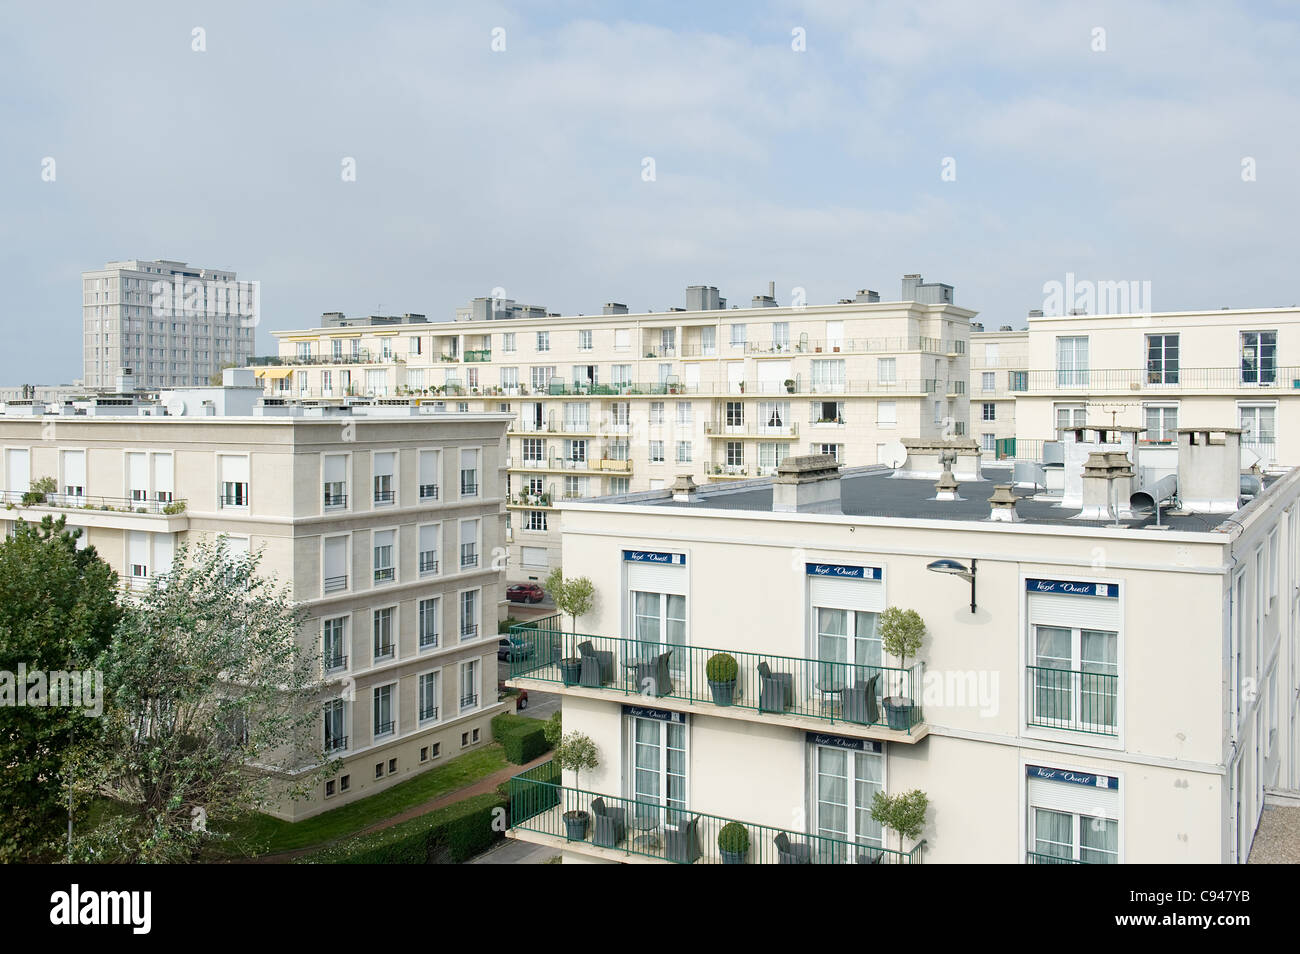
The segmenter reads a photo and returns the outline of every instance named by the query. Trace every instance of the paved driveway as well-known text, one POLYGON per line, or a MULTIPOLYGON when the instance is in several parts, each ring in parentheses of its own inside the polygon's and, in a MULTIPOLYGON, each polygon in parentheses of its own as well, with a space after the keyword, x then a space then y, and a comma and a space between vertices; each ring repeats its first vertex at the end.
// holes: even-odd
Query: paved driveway
POLYGON ((498 845, 468 863, 473 864, 546 864, 553 858, 558 857, 559 853, 552 848, 506 838, 498 845))

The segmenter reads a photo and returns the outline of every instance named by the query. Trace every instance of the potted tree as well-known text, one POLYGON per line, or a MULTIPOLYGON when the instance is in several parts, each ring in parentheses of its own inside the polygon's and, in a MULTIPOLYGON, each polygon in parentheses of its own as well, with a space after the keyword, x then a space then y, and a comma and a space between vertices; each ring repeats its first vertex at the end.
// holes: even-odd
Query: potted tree
POLYGON ((737 680, 738 664, 735 658, 727 653, 717 653, 710 657, 706 664, 706 678, 715 704, 721 706, 730 706, 733 702, 737 680))
MULTIPOLYGON (((588 577, 566 578, 561 567, 557 567, 547 578, 544 584, 545 591, 549 593, 560 612, 571 617, 573 626, 569 634, 564 637, 564 646, 555 645, 552 652, 561 653, 566 649, 571 653, 575 651, 577 619, 594 609, 594 585, 588 577)), ((580 681, 581 667, 581 658, 575 655, 568 655, 558 659, 562 680, 567 687, 575 685, 580 681)))
POLYGON ((884 827, 896 832, 899 837, 899 851, 903 850, 904 839, 914 840, 919 837, 924 827, 928 806, 928 797, 922 790, 913 790, 892 796, 877 791, 873 796, 870 812, 871 818, 884 827))
POLYGON ((907 658, 918 654, 926 635, 926 627, 923 620, 915 610, 889 606, 880 616, 880 634, 883 648, 885 652, 900 659, 900 670, 897 674, 896 694, 883 698, 889 728, 907 731, 913 723, 913 700, 904 694, 906 662, 907 658))
POLYGON ((792 394, 795 392, 796 382, 792 379, 787 379, 784 381, 784 385, 788 393, 792 394))
POLYGON ((29 486, 29 490, 22 494, 21 501, 23 506, 46 503, 49 495, 56 493, 57 489, 57 483, 53 477, 45 476, 32 481, 29 486))
POLYGON ((748 829, 739 822, 731 821, 722 827, 718 835, 717 842, 724 864, 745 864, 750 846, 750 839, 748 829))
MULTIPOLYGON (((580 789, 580 774, 583 769, 595 769, 599 764, 599 754, 594 742, 590 737, 583 733, 575 731, 564 735, 555 749, 554 758, 561 768, 575 772, 575 785, 580 789)), ((562 813, 568 840, 573 841, 585 840, 590 820, 589 812, 581 810, 570 810, 562 813)))

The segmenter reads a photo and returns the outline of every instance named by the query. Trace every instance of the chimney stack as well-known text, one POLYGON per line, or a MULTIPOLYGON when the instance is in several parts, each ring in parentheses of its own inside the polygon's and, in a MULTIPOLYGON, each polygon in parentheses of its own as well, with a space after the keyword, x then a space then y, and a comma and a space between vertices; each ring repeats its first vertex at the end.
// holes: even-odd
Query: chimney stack
POLYGON ((1108 520, 1133 517, 1130 507, 1134 474, 1127 454, 1122 451, 1096 451, 1089 454, 1082 473, 1082 509, 1075 519, 1096 520, 1108 520))
POLYGON ((841 513, 841 490, 839 466, 832 455, 806 455, 785 458, 778 466, 773 485, 773 512, 841 513))
POLYGON ((698 501, 699 497, 697 485, 690 474, 679 474, 670 489, 674 502, 690 503, 698 501))
POLYGON ((1241 457, 1240 444, 1241 428, 1178 428, 1178 493, 1183 509, 1189 512, 1212 513, 1234 513, 1239 507, 1241 457))
POLYGON ((1021 518, 1016 509, 1018 499, 1013 491, 1012 484, 998 484, 988 501, 991 505, 990 520, 1000 522, 1020 522, 1021 518))

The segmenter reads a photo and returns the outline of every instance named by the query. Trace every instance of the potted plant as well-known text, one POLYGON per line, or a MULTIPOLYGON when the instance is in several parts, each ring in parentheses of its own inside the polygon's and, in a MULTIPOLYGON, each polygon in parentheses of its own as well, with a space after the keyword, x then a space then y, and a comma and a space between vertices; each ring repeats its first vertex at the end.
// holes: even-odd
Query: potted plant
POLYGON ((718 835, 717 842, 724 864, 746 864, 750 843, 749 832, 745 826, 739 822, 731 821, 722 827, 718 835))
MULTIPOLYGON (((576 640, 577 619, 593 610, 595 598, 593 582, 587 577, 566 578, 561 567, 556 567, 544 582, 544 590, 550 594, 557 608, 561 613, 570 615, 573 625, 572 630, 564 638, 564 645, 571 650, 576 640)), ((559 664, 562 680, 566 686, 577 685, 580 680, 581 668, 581 657, 569 655, 560 659, 559 664)), ((557 645, 554 651, 560 652, 561 648, 557 645)))
POLYGON ((784 381, 784 385, 788 393, 792 394, 795 392, 796 382, 792 379, 787 379, 784 381))
MULTIPOLYGON (((583 733, 575 731, 562 736, 559 744, 555 747, 554 758, 561 768, 573 771, 575 775, 575 785, 580 789, 580 774, 583 769, 595 769, 599 764, 599 755, 595 744, 590 737, 583 733)), ((589 813, 582 810, 570 810, 562 813, 568 840, 573 841, 585 840, 590 819, 589 813)))
POLYGON ((916 840, 924 828, 928 806, 928 797, 922 790, 913 790, 891 796, 877 791, 873 796, 870 812, 871 818, 879 824, 896 832, 899 837, 899 851, 903 850, 904 839, 916 840))
POLYGON ((53 477, 45 476, 32 481, 28 491, 23 493, 21 500, 23 506, 30 506, 36 504, 42 504, 47 502, 47 496, 57 491, 57 483, 53 477))
POLYGON ((885 652, 900 659, 900 671, 898 675, 897 694, 883 698, 888 724, 891 729, 908 731, 913 723, 913 699, 903 694, 907 658, 918 654, 926 635, 926 627, 923 620, 915 610, 889 606, 880 616, 880 634, 883 648, 885 652))
POLYGON ((715 704, 721 706, 730 706, 733 701, 737 682, 738 666, 737 660, 729 653, 718 653, 711 656, 706 663, 706 678, 715 704))

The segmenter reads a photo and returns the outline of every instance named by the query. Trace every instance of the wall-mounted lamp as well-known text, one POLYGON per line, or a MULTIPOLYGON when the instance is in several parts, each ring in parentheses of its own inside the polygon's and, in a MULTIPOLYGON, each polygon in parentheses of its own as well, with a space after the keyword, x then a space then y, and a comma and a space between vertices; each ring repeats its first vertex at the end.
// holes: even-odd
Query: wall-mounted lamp
POLYGON ((929 563, 926 568, 932 571, 953 575, 970 582, 971 589, 970 606, 972 614, 976 612, 976 560, 972 559, 969 568, 957 560, 949 558, 942 558, 929 563))

